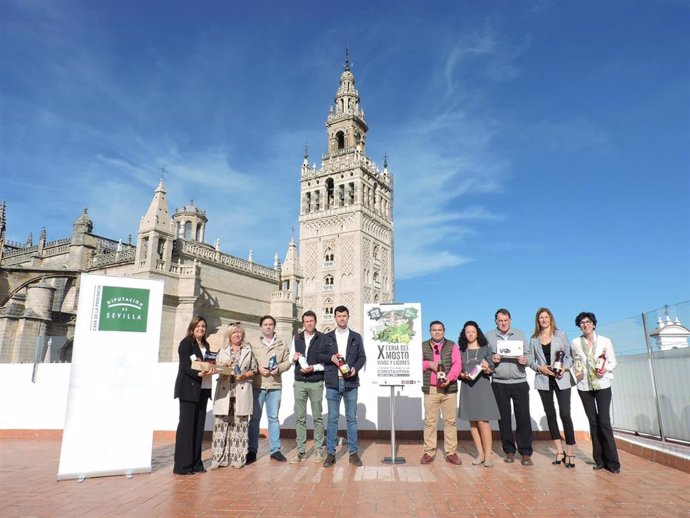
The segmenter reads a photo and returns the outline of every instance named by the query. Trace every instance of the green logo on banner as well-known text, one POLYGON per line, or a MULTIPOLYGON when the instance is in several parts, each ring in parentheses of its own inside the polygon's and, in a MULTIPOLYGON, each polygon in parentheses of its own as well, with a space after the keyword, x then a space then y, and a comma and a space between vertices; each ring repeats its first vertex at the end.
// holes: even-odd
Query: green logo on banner
POLYGON ((100 316, 98 326, 99 331, 146 332, 147 324, 149 297, 149 289, 143 289, 107 286, 103 286, 100 301, 100 316))

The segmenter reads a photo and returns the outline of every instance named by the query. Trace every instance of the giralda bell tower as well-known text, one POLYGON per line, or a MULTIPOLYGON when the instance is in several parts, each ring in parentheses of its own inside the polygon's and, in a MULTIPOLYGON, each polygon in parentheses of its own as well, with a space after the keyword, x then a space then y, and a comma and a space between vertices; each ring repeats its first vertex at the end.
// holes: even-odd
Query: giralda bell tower
POLYGON ((346 305, 350 311, 350 326, 361 333, 363 318, 363 304, 394 302, 393 227, 393 177, 388 171, 386 158, 381 171, 366 153, 367 125, 352 71, 348 51, 338 89, 326 120, 327 136, 327 151, 322 155, 320 167, 310 166, 306 149, 300 177, 301 208, 300 213, 300 255, 304 276, 302 299, 304 311, 310 309, 316 312, 319 330, 329 330, 335 327, 333 310, 339 305, 346 305))

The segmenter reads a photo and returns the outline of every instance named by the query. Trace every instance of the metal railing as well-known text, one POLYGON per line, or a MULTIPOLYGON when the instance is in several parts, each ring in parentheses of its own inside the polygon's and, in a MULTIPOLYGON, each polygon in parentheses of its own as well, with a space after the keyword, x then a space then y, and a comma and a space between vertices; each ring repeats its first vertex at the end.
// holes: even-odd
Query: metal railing
POLYGON ((613 411, 615 428, 636 433, 658 437, 662 440, 669 439, 690 442, 690 301, 653 310, 624 320, 598 325, 597 332, 610 338, 613 342, 618 364, 614 372, 613 411))

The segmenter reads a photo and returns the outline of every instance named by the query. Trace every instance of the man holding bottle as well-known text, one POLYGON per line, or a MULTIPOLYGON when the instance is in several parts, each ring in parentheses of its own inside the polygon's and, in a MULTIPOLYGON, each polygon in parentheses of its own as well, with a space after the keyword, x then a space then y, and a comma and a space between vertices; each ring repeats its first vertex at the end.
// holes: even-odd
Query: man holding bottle
POLYGON ((331 355, 329 347, 330 339, 325 335, 315 329, 317 320, 314 311, 308 310, 302 315, 303 331, 295 336, 293 340, 294 384, 294 406, 296 421, 296 433, 297 451, 290 459, 290 463, 299 463, 306 460, 306 436, 307 402, 310 401, 314 424, 314 461, 319 462, 325 461, 324 440, 324 431, 322 409, 325 365, 331 361, 331 355))
POLYGON ((349 314, 348 308, 344 306, 337 306, 334 311, 337 328, 326 335, 330 341, 331 362, 325 365, 325 382, 328 407, 327 442, 327 455, 323 464, 324 468, 334 466, 335 460, 336 444, 340 405, 341 400, 344 400, 349 454, 349 462, 357 467, 363 465, 358 453, 357 422, 357 399, 359 383, 359 371, 365 366, 366 358, 362 336, 358 333, 348 328, 349 314))
POLYGON ((270 453, 271 459, 281 462, 288 461, 280 450, 280 436, 279 413, 282 391, 281 374, 290 368, 291 363, 289 348, 275 334, 276 321, 271 315, 265 315, 260 321, 261 335, 256 345, 251 345, 252 353, 257 362, 259 375, 253 377, 253 411, 249 424, 247 464, 253 463, 257 459, 258 444, 261 416, 265 403, 268 422, 270 453))
POLYGON ((437 447, 437 426, 440 411, 444 421, 444 449, 446 461, 454 465, 461 465, 462 461, 457 454, 457 429, 456 420, 458 385, 457 380, 462 368, 462 362, 458 345, 444 337, 445 329, 444 324, 439 321, 433 321, 430 325, 431 339, 422 343, 423 363, 423 383, 422 390, 424 394, 424 452, 420 464, 430 464, 434 460, 437 447))

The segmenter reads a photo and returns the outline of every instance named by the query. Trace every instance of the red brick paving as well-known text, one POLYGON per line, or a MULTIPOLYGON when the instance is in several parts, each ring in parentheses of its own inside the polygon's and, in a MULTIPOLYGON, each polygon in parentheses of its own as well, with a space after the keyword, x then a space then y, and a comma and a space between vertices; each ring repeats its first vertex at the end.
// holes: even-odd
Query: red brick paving
MULTIPOLYGON (((0 516, 5 517, 168 517, 258 517, 271 516, 312 518, 337 517, 478 517, 629 516, 690 517, 690 475, 621 451, 622 474, 614 475, 604 471, 592 471, 589 444, 583 443, 578 451, 575 470, 552 465, 551 442, 535 442, 534 466, 524 467, 518 463, 506 464, 497 456, 495 467, 472 466, 471 442, 461 440, 459 452, 464 464, 458 467, 446 463, 439 451, 433 464, 424 467, 419 464, 422 448, 419 442, 403 441, 398 454, 407 457, 407 465, 382 465, 381 458, 390 455, 390 445, 384 441, 362 441, 361 455, 365 465, 359 468, 349 465, 347 455, 340 450, 336 466, 326 469, 312 460, 296 465, 271 461, 263 451, 257 463, 239 470, 226 468, 192 476, 177 476, 172 473, 173 442, 164 438, 154 440, 152 473, 134 475, 131 480, 121 476, 86 479, 82 484, 72 480, 56 482, 60 451, 60 439, 0 439, 0 516)), ((283 440, 284 453, 289 456, 295 441, 283 440)), ((207 441, 204 459, 211 457, 207 441)))

